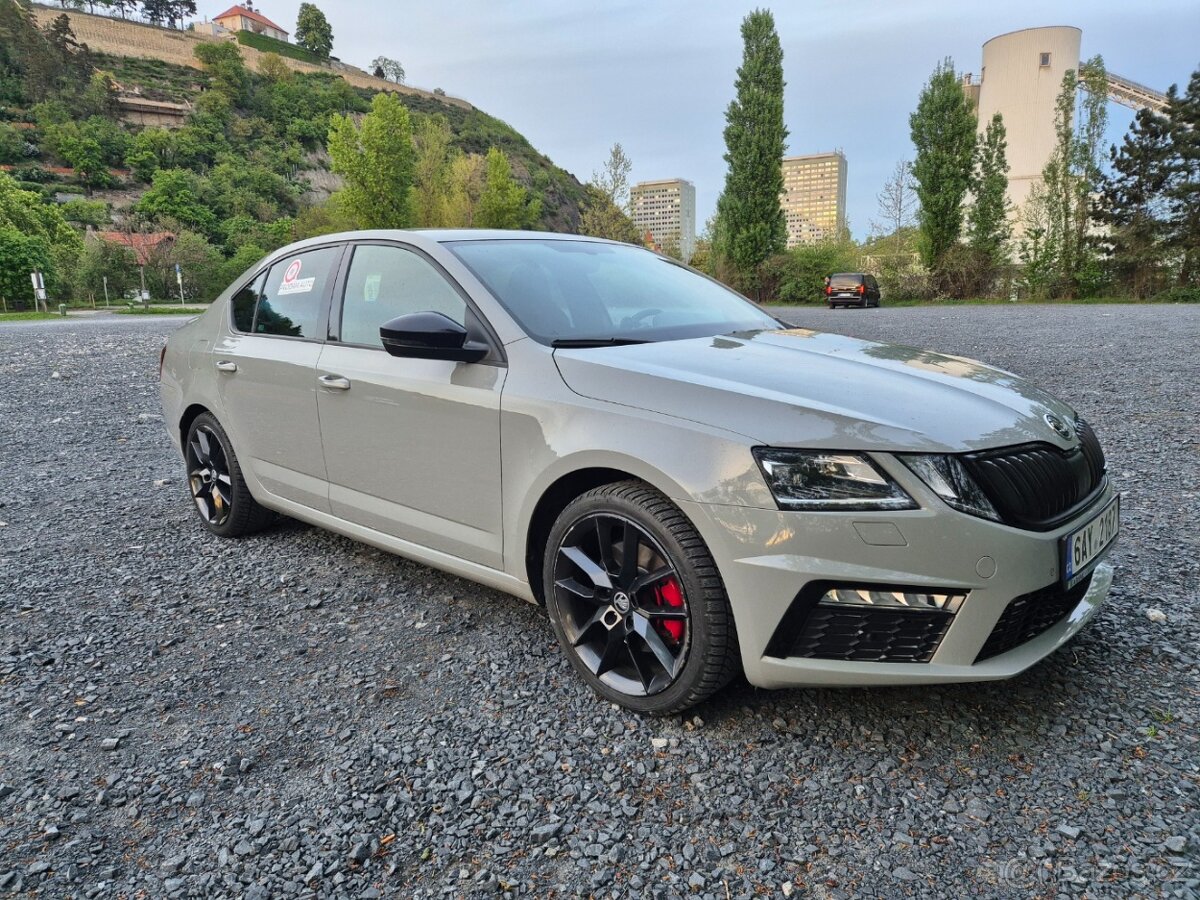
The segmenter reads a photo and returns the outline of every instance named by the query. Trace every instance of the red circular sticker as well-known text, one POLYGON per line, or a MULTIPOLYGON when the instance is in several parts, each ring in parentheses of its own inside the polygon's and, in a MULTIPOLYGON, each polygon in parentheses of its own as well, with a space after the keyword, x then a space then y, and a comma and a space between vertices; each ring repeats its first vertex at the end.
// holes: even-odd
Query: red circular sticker
POLYGON ((283 283, 290 284, 296 280, 301 270, 301 259, 295 259, 288 267, 285 272, 283 279, 283 283))

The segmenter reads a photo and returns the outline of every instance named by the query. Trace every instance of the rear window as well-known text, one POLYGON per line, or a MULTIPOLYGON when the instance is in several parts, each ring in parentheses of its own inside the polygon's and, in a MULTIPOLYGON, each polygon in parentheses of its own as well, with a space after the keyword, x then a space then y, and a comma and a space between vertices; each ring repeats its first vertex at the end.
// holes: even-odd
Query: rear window
POLYGON ((835 288, 844 287, 856 287, 863 283, 863 275, 859 273, 839 273, 831 276, 831 287, 835 288))

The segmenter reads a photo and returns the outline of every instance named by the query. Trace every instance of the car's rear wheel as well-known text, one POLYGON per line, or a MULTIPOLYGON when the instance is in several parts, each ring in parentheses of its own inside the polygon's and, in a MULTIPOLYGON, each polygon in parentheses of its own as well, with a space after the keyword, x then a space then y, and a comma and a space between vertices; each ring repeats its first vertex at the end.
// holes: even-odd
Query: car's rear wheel
POLYGON ((258 504, 251 495, 228 436, 215 417, 206 412, 196 417, 189 427, 184 450, 188 476, 188 488, 198 515, 208 530, 222 537, 235 537, 261 530, 273 521, 275 514, 258 504))
POLYGON ((663 495, 641 482, 629 481, 602 486, 577 497, 562 513, 551 530, 544 567, 547 609, 555 632, 572 665, 599 695, 635 711, 656 715, 680 712, 706 699, 736 675, 740 663, 733 619, 721 578, 706 545, 682 512, 663 495))

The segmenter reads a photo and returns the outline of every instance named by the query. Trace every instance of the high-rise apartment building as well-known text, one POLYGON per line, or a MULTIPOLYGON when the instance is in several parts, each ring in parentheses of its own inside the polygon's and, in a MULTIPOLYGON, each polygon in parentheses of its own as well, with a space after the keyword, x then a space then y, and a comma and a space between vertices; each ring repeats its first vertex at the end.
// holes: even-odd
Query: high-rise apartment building
POLYGON ((633 221, 643 236, 649 233, 656 248, 669 253, 677 253, 682 260, 689 261, 694 252, 696 237, 696 201, 694 184, 684 179, 668 179, 636 183, 630 191, 633 221))
POLYGON ((784 188, 781 201, 787 228, 787 248, 791 248, 823 239, 835 237, 846 227, 846 202, 847 160, 841 151, 783 158, 784 188))

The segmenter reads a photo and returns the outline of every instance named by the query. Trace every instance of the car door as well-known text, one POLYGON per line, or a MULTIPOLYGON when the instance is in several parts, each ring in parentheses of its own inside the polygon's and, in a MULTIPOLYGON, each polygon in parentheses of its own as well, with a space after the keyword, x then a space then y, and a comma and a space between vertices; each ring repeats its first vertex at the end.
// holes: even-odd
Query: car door
POLYGON ((353 247, 332 311, 330 335, 317 364, 317 403, 328 475, 331 510, 337 516, 405 540, 494 568, 502 568, 502 524, 500 466, 500 396, 507 371, 498 347, 462 290, 425 253, 398 243, 361 243, 353 247), (399 315, 427 310, 439 311, 490 341, 493 351, 483 362, 471 364, 390 356, 381 346, 379 327, 399 315))
POLYGON ((214 346, 211 358, 217 371, 218 391, 223 407, 223 423, 232 440, 239 459, 267 491, 279 497, 324 512, 329 512, 328 492, 318 416, 315 371, 326 329, 329 301, 343 246, 333 245, 288 255, 264 270, 232 299, 231 328, 214 346))

